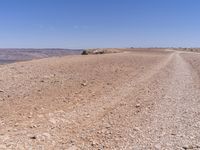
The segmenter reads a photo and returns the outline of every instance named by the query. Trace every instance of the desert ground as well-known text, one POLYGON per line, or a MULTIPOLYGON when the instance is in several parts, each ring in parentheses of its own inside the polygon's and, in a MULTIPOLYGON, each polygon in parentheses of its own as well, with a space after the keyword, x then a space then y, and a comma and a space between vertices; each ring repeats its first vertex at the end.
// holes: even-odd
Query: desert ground
POLYGON ((102 150, 184 150, 200 150, 200 53, 179 51, 167 49, 117 49, 121 52, 99 55, 79 55, 47 58, 9 64, 0 65, 0 149, 29 149, 38 150, 42 149, 55 150, 91 150, 95 149, 102 150))

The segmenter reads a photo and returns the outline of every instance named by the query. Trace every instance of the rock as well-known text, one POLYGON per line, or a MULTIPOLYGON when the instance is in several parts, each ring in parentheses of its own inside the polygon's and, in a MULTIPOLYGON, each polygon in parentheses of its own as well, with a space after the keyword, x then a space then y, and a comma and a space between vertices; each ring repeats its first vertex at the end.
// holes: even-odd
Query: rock
POLYGON ((102 49, 99 48, 95 49, 91 49, 83 50, 82 55, 92 55, 103 54, 112 53, 116 53, 121 52, 119 50, 115 49, 102 49))
POLYGON ((105 127, 106 128, 108 129, 112 127, 110 124, 106 124, 105 127))
POLYGON ((90 114, 86 114, 86 118, 90 118, 90 114))
POLYGON ((140 107, 140 104, 136 104, 135 107, 138 108, 140 107))
POLYGON ((189 146, 183 146, 182 148, 186 150, 191 149, 191 147, 189 146))
POLYGON ((37 128, 39 126, 35 125, 31 125, 28 127, 33 128, 37 128))
POLYGON ((14 124, 15 128, 16 127, 20 125, 17 123, 14 124))
POLYGON ((93 140, 91 144, 91 146, 95 147, 93 146, 98 145, 98 142, 94 140, 93 140))
POLYGON ((80 84, 83 86, 87 86, 87 84, 88 83, 84 82, 80 84))
POLYGON ((185 146, 181 147, 186 150, 195 149, 196 149, 200 148, 200 146, 196 145, 197 146, 190 145, 185 146))
POLYGON ((32 136, 29 138, 34 140, 38 138, 35 136, 32 136))
POLYGON ((28 118, 32 118, 32 116, 28 116, 28 118))
POLYGON ((133 130, 136 131, 141 131, 139 127, 134 127, 133 130))
POLYGON ((87 50, 82 50, 84 51, 80 54, 84 55, 88 55, 89 54, 87 50))
POLYGON ((175 136, 177 134, 175 133, 171 133, 171 135, 175 136))
POLYGON ((156 150, 161 150, 162 148, 160 144, 156 144, 155 147, 156 150))
POLYGON ((1 90, 0 89, 0 93, 3 93, 5 91, 1 90))
POLYGON ((106 52, 103 50, 95 50, 94 49, 93 54, 104 54, 106 52))

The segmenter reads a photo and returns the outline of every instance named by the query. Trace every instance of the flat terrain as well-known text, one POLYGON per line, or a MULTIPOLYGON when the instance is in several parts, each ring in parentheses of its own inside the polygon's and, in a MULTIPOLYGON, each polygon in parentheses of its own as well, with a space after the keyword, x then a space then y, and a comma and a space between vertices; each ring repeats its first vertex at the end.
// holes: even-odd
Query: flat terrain
POLYGON ((16 63, 0 66, 0 149, 67 149, 71 150, 80 149, 99 149, 150 150, 182 150, 191 149, 196 150, 200 148, 200 54, 196 53, 166 50, 139 49, 141 50, 125 50, 121 53, 98 55, 75 56, 55 57, 16 63))

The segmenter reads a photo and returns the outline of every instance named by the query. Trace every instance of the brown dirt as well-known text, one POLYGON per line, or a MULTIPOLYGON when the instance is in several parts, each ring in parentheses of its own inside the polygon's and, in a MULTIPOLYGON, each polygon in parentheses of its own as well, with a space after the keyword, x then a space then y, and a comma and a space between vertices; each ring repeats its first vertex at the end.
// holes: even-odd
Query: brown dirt
POLYGON ((122 53, 99 55, 77 56, 67 56, 60 58, 49 58, 0 66, 0 149, 109 149, 132 149, 136 150, 151 149, 200 149, 200 92, 199 88, 200 56, 193 53, 188 53, 165 50, 151 50, 133 51, 129 50, 122 53))

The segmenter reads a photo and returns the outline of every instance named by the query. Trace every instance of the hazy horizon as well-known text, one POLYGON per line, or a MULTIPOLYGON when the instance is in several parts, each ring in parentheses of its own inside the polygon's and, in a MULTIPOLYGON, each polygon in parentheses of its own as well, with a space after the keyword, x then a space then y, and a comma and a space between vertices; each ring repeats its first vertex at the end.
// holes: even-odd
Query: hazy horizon
POLYGON ((0 50, 7 49, 9 50, 10 48, 10 50, 15 49, 20 49, 18 50, 23 49, 27 49, 25 50, 33 49, 40 50, 38 49, 44 50, 53 49, 68 50, 77 50, 92 49, 110 49, 114 48, 119 49, 117 48, 122 49, 127 49, 132 48, 137 49, 144 48, 146 49, 151 48, 149 49, 154 48, 159 48, 163 49, 167 48, 165 49, 170 48, 188 48, 188 49, 192 48, 196 49, 195 48, 199 49, 200 47, 155 47, 151 46, 153 47, 95 47, 79 48, 69 48, 65 47, 67 48, 57 47, 42 47, 44 48, 38 47, 0 47, 0 50))

